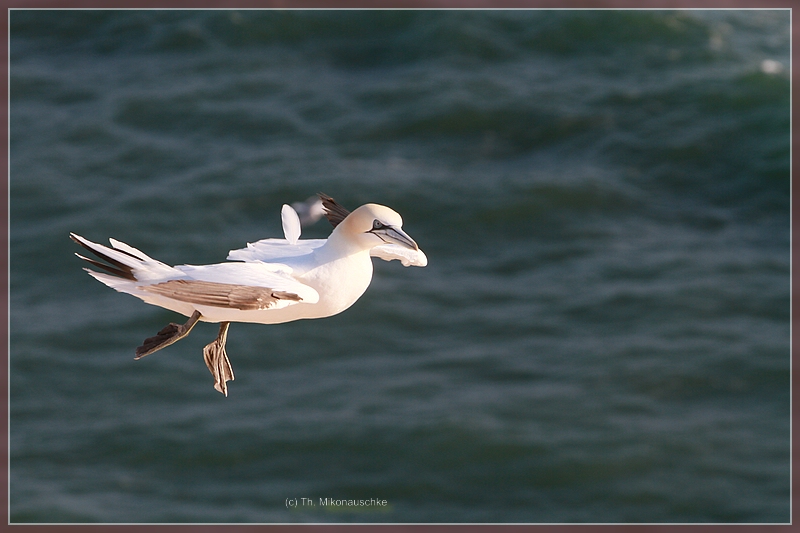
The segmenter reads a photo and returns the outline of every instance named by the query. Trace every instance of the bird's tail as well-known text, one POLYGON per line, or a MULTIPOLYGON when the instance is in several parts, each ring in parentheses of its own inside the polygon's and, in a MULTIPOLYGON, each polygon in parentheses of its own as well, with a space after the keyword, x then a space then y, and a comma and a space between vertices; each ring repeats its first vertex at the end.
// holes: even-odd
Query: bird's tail
POLYGON ((121 283, 132 282, 138 282, 168 277, 178 272, 173 268, 159 261, 153 259, 137 249, 114 239, 109 239, 112 248, 88 240, 74 233, 70 233, 70 238, 75 242, 106 263, 88 258, 78 253, 74 255, 105 271, 109 274, 94 271, 85 267, 88 273, 100 281, 115 288, 121 283))

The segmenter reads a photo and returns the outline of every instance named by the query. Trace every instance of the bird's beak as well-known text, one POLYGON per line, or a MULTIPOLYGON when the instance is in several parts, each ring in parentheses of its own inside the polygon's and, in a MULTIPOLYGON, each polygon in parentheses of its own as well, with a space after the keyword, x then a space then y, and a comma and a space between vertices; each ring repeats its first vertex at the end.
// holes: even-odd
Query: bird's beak
POLYGON ((371 233, 375 234, 385 242, 392 244, 396 244, 415 250, 419 250, 417 243, 407 234, 400 228, 393 226, 385 226, 379 229, 371 230, 371 233))

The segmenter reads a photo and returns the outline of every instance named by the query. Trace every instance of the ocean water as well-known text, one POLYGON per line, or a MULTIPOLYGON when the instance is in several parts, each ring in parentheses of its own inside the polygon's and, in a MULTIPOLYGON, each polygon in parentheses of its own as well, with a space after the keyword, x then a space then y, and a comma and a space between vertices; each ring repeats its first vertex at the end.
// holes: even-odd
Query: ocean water
MULTIPOLYGON (((789 522, 790 518, 790 274, 789 11, 16 11, 10 15, 10 518, 12 522, 249 522, 789 522), (186 340, 136 362, 134 347, 178 316, 102 286, 82 271, 70 230, 100 243, 115 237, 169 264, 218 262, 244 243, 281 235, 280 207, 320 191, 351 209, 371 201, 394 207, 430 261, 424 269, 376 260, 372 286, 352 308, 333 318, 271 326, 232 323, 227 347, 236 376, 226 398, 214 391, 201 349, 216 336, 216 325, 200 324, 186 340), (320 504, 323 499, 385 499, 386 506, 352 508, 320 504)), ((305 237, 325 238, 331 229, 324 220, 304 230, 305 237)))

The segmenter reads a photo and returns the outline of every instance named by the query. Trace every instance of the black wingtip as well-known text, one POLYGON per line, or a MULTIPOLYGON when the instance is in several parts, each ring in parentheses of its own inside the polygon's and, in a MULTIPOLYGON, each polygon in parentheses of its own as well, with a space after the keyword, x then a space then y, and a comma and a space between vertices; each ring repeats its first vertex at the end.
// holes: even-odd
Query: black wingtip
POLYGON ((332 197, 320 192, 318 196, 322 202, 325 216, 334 228, 340 224, 350 213, 350 212, 335 201, 332 197))
POLYGON ((77 256, 95 266, 103 269, 116 276, 136 282, 132 267, 129 266, 106 255, 99 251, 92 248, 80 240, 76 234, 70 232, 70 238, 82 247, 100 259, 106 261, 109 265, 87 258, 79 254, 77 256))

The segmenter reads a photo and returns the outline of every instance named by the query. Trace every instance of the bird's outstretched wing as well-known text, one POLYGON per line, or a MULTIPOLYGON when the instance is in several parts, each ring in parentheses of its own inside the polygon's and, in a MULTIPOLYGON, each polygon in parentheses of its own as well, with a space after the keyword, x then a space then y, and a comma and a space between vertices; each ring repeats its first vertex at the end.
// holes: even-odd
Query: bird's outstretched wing
POLYGON ((231 250, 226 259, 233 261, 246 261, 281 262, 282 259, 297 257, 310 254, 314 249, 324 245, 327 239, 304 239, 298 240, 294 245, 285 239, 276 239, 271 238, 258 241, 254 243, 248 243, 246 248, 231 250))
POLYGON ((323 193, 318 193, 319 198, 321 199, 325 217, 326 217, 333 227, 335 227, 345 219, 350 213, 350 212, 339 204, 331 197, 323 193))

